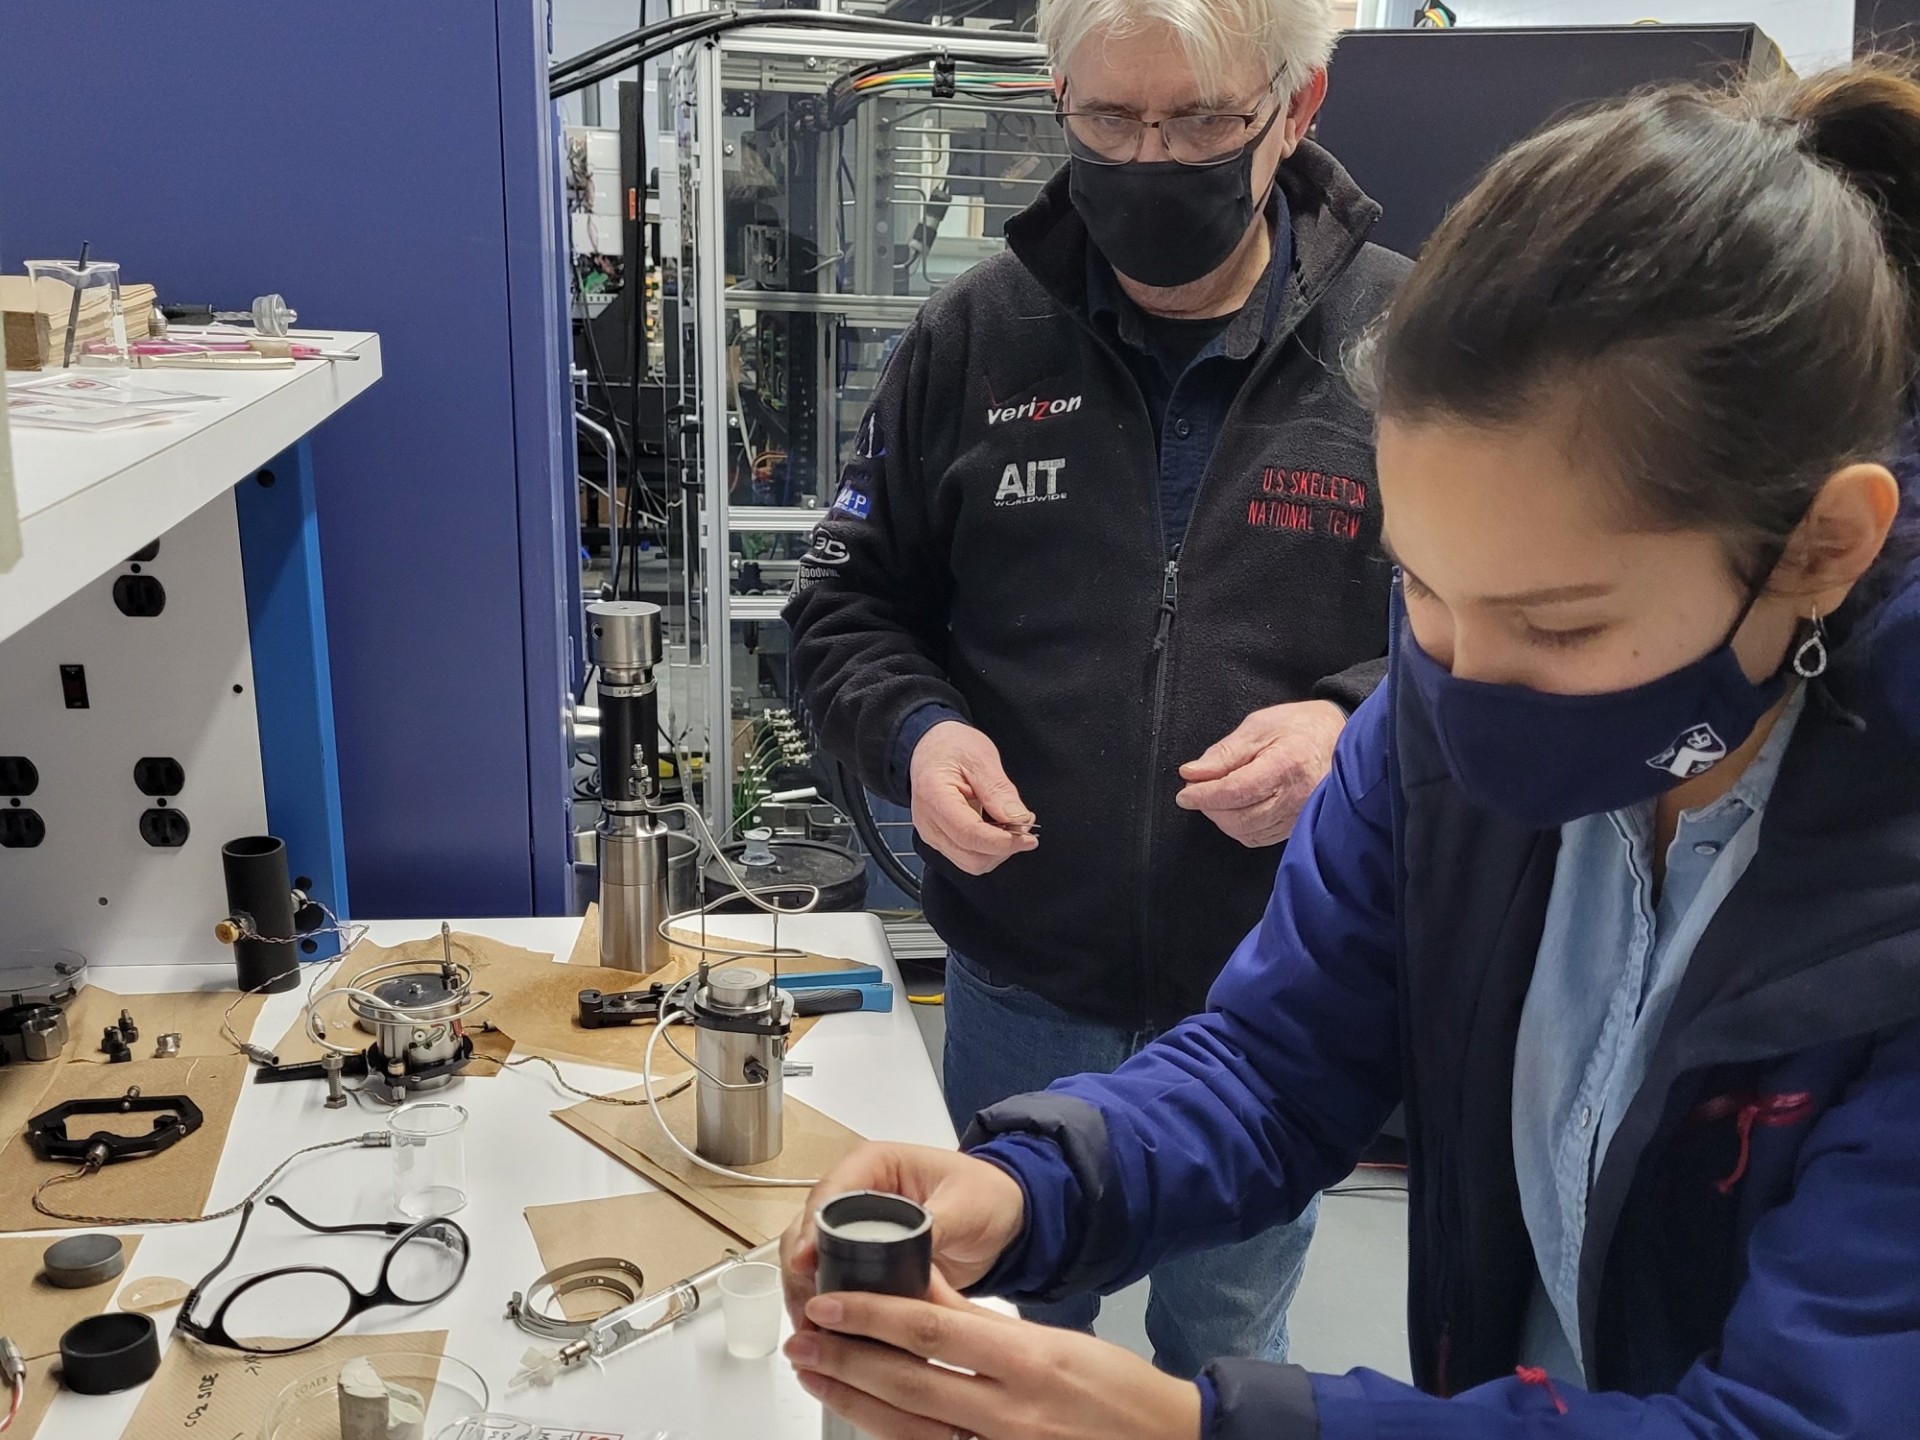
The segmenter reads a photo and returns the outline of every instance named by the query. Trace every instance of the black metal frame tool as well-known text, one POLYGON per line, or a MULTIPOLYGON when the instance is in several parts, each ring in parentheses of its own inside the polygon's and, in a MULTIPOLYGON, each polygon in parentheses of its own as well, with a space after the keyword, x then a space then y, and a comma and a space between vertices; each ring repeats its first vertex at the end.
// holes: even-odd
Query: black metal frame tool
POLYGON ((31 1148, 42 1160, 84 1163, 95 1167, 159 1154, 201 1127, 205 1118, 197 1105, 186 1095, 143 1095, 136 1085, 123 1096, 68 1100, 28 1119, 25 1136, 31 1148), (150 1112, 157 1116, 150 1131, 142 1135, 127 1135, 101 1130, 85 1136, 70 1136, 67 1121, 82 1115, 121 1115, 150 1112))

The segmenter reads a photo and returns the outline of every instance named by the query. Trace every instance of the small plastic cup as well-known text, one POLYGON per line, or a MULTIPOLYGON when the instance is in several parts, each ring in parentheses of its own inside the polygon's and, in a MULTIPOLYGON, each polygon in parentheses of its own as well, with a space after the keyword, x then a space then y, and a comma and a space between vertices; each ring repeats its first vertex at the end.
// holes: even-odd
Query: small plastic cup
POLYGON ((401 1215, 414 1220, 452 1215, 467 1204, 464 1140, 468 1111, 456 1104, 428 1101, 405 1104, 394 1111, 388 1121, 392 1153, 395 1207, 401 1215))
POLYGON ((717 1282, 722 1301, 727 1351, 736 1358, 755 1359, 772 1355, 779 1342, 784 1302, 781 1269, 772 1263, 744 1262, 723 1271, 717 1282))

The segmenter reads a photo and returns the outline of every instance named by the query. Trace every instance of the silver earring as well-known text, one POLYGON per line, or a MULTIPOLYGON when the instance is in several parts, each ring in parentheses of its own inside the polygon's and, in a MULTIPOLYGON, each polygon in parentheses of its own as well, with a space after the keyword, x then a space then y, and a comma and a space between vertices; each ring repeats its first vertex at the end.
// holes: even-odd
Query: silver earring
POLYGON ((1825 640, 1824 622, 1816 609, 1812 609, 1809 617, 1813 628, 1811 632, 1794 651, 1792 665, 1796 674, 1804 679, 1814 679, 1825 673, 1829 662, 1829 655, 1825 640))

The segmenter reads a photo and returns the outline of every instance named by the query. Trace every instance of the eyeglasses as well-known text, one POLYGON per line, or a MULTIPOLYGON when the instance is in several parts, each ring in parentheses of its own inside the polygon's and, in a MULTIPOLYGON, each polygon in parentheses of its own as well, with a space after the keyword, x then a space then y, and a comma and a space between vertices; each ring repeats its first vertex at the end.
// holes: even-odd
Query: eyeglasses
POLYGON ((241 1280, 204 1325, 190 1318, 202 1295, 236 1256, 254 1208, 251 1201, 244 1207, 238 1231, 226 1256, 195 1286, 182 1305, 175 1328, 211 1345, 258 1354, 277 1355, 303 1350, 331 1336, 368 1309, 395 1306, 425 1306, 441 1300, 457 1286, 468 1264, 470 1247, 467 1233, 451 1220, 435 1216, 410 1225, 395 1223, 327 1226, 306 1219, 276 1195, 263 1202, 282 1211, 305 1229, 319 1234, 384 1236, 393 1238, 372 1292, 358 1291, 342 1273, 329 1267, 287 1266, 241 1280))
MULTIPOLYGON (((1142 158, 1148 132, 1156 131, 1169 158, 1183 165, 1199 167, 1221 164, 1236 158, 1246 147, 1262 142, 1283 108, 1275 105, 1255 134, 1254 127, 1261 114, 1259 107, 1251 111, 1191 114, 1151 122, 1118 112, 1059 109, 1055 114, 1065 133, 1070 155, 1094 164, 1123 165, 1142 158)), ((1281 77, 1276 73, 1261 96, 1262 102, 1271 97, 1281 77)))

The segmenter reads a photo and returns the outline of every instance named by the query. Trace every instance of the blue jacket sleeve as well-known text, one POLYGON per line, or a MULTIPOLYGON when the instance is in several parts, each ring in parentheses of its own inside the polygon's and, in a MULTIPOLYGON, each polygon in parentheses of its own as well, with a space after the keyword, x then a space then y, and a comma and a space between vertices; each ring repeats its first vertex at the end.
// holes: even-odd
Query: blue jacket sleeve
POLYGON ((1027 1231, 978 1289, 1031 1298, 1126 1285, 1167 1256, 1237 1241, 1298 1214, 1322 1188, 1344 1175, 1391 1111, 1399 1092, 1397 1009, 1394 976, 1396 918, 1388 755, 1390 712, 1384 686, 1356 710, 1336 750, 1332 771, 1310 800, 1282 859, 1270 904, 1259 926, 1237 948, 1210 994, 1208 1010, 1169 1031, 1112 1074, 1073 1076, 1039 1095, 1017 1097, 981 1113, 968 1133, 966 1148, 1012 1173, 1029 1200, 1027 1231))
POLYGON ((1444 1401, 1367 1370, 1334 1378, 1251 1361, 1219 1361, 1208 1370, 1215 1397, 1207 1440, 1566 1440, 1828 1440, 1840 1436, 1885 1440, 1912 1435, 1920 1406, 1920 1146, 1920 1029, 1884 1042, 1844 1100, 1821 1117, 1803 1152, 1800 1179, 1791 1200, 1760 1219, 1748 1247, 1748 1275, 1725 1326, 1719 1351, 1696 1362, 1671 1394, 1592 1393, 1527 1371, 1444 1401))

